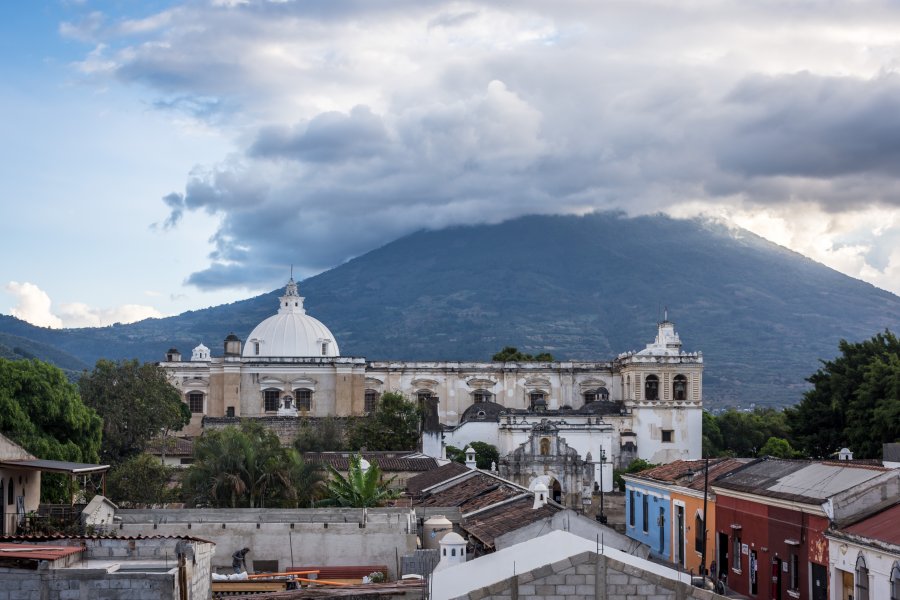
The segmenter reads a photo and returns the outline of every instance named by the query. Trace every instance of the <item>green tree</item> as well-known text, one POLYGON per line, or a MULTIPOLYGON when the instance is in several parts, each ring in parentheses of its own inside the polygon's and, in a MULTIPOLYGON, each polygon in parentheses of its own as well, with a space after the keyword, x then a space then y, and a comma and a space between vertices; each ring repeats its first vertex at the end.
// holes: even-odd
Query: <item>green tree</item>
POLYGON ((704 410, 702 414, 702 428, 703 432, 702 445, 702 455, 706 457, 722 455, 725 446, 721 430, 720 429, 716 417, 712 414, 704 410))
POLYGON ((114 362, 100 359, 93 371, 84 373, 78 383, 84 403, 94 409, 103 418, 103 442, 101 453, 103 460, 115 465, 143 451, 151 438, 172 431, 177 431, 190 421, 190 411, 182 400, 179 391, 167 381, 165 370, 152 363, 141 364, 136 360, 114 362))
POLYGON ((877 458, 881 456, 882 443, 900 440, 900 365, 900 340, 891 332, 887 330, 864 342, 852 343, 842 339, 839 345, 840 355, 832 361, 823 361, 822 366, 807 380, 814 385, 804 396, 800 403, 786 411, 796 444, 809 456, 826 457, 846 445, 860 458, 877 458))
MULTIPOLYGON (((98 462, 102 431, 102 421, 95 411, 84 405, 74 386, 60 369, 38 360, 11 360, 0 359, 0 432, 40 459, 94 463, 98 462)), ((46 475, 42 480, 42 499, 47 502, 69 502, 72 492, 69 477, 46 475)))
POLYGON ((614 483, 620 491, 625 489, 625 482, 622 475, 636 473, 658 466, 657 464, 651 463, 647 460, 638 458, 633 460, 625 470, 614 470, 614 483))
POLYGON ((551 362, 555 360, 550 352, 544 352, 533 355, 520 352, 516 347, 506 346, 499 352, 495 353, 492 357, 492 361, 497 362, 551 362))
POLYGON ((771 456, 774 457, 788 459, 797 457, 798 453, 792 448, 790 443, 786 439, 774 437, 770 437, 758 452, 759 457, 771 456))
POLYGON ((298 452, 318 452, 337 451, 346 449, 342 428, 335 418, 329 416, 321 419, 304 419, 299 427, 297 436, 292 444, 298 452))
POLYGON ((107 481, 107 496, 121 507, 130 508, 163 504, 176 501, 179 496, 179 490, 171 484, 175 473, 175 469, 164 464, 156 457, 146 454, 139 454, 125 461, 110 471, 107 481))
MULTIPOLYGON (((715 420, 715 425, 718 429, 721 442, 718 452, 710 452, 709 456, 724 455, 747 457, 756 456, 768 439, 772 437, 790 439, 790 431, 784 411, 768 408, 758 408, 750 412, 736 410, 732 408, 712 419, 704 416, 704 435, 706 435, 708 421, 715 420)), ((710 422, 709 427, 710 433, 715 436, 715 430, 710 422)), ((712 443, 710 443, 710 450, 715 450, 712 443)))
POLYGON ((231 426, 220 430, 207 431, 194 442, 194 462, 184 475, 183 492, 186 500, 190 505, 223 508, 297 507, 309 505, 319 492, 321 473, 317 466, 306 463, 295 450, 282 448, 277 436, 261 424, 251 421, 243 421, 240 428, 231 426))
MULTIPOLYGON (((479 441, 475 441, 468 445, 475 451, 476 467, 479 469, 490 469, 493 464, 499 464, 499 452, 495 445, 479 441)), ((446 455, 448 459, 460 463, 465 463, 465 449, 461 449, 451 445, 446 446, 446 455)))
POLYGON ((394 477, 384 482, 381 470, 375 462, 371 463, 367 469, 363 469, 362 458, 359 454, 350 457, 348 473, 346 477, 329 465, 328 470, 330 478, 325 485, 325 499, 319 502, 319 506, 333 506, 363 508, 380 506, 388 501, 399 497, 400 491, 389 489, 394 477))
POLYGON ((408 401, 400 392, 390 392, 382 395, 374 413, 356 420, 347 428, 347 446, 357 450, 363 448, 374 451, 401 450, 411 450, 418 447, 419 439, 419 427, 421 419, 421 410, 413 403, 408 401))

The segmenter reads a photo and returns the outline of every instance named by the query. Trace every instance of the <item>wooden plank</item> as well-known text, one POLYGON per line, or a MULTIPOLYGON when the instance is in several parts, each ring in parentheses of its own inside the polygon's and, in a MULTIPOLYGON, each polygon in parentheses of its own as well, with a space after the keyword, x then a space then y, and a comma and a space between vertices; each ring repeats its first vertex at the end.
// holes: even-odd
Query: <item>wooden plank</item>
POLYGON ((254 592, 277 591, 282 591, 286 589, 286 582, 271 582, 249 581, 214 581, 212 584, 212 591, 217 592, 254 592))

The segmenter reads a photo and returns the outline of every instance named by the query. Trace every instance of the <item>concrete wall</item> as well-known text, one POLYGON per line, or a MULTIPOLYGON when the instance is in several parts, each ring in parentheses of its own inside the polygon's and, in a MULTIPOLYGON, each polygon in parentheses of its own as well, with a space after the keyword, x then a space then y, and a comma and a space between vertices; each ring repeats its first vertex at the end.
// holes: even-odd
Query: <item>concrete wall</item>
POLYGON ((561 531, 566 531, 588 540, 595 541, 600 545, 605 545, 644 559, 649 555, 649 548, 606 526, 567 509, 556 513, 550 518, 539 521, 498 537, 495 540, 495 546, 498 551, 503 549, 539 536, 552 530, 561 531))
POLYGON ((655 600, 682 599, 712 600, 725 598, 714 593, 663 577, 594 553, 585 553, 524 573, 487 587, 476 590, 463 597, 469 600, 548 600, 552 599, 579 600, 655 600))
POLYGON ((188 535, 215 542, 217 549, 213 562, 214 570, 231 571, 231 553, 243 547, 252 548, 246 562, 250 568, 255 560, 277 561, 279 571, 291 566, 332 565, 386 565, 391 579, 397 577, 399 556, 416 550, 416 522, 414 513, 408 509, 187 509, 150 511, 124 510, 116 514, 123 519, 116 533, 127 536, 142 535, 188 535))
MULTIPOLYGON (((179 540, 173 538, 132 540, 118 539, 88 538, 54 541, 52 545, 87 545, 80 560, 71 567, 53 568, 45 561, 37 570, 0 567, 0 600, 80 600, 84 598, 117 600, 123 598, 134 600, 176 600, 180 598, 179 565, 175 555, 175 547, 179 540), (130 570, 139 560, 145 571, 130 570)), ((192 540, 189 545, 193 552, 182 564, 188 587, 187 598, 191 600, 207 600, 210 596, 210 561, 215 549, 212 544, 192 540)))

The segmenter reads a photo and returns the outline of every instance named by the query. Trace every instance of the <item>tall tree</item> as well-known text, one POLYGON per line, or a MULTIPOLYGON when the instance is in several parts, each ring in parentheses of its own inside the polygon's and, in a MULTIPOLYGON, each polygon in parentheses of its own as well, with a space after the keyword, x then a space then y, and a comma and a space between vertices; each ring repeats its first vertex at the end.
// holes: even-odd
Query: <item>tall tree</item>
MULTIPOLYGON (((82 402, 75 387, 60 369, 38 360, 11 360, 0 359, 0 431, 40 459, 96 463, 99 459, 103 423, 97 413, 82 402)), ((42 498, 49 502, 66 502, 72 497, 67 478, 47 476, 42 479, 42 498)))
POLYGON ((107 483, 107 496, 114 502, 123 508, 143 507, 149 505, 157 505, 176 501, 179 494, 177 489, 170 484, 175 472, 175 468, 165 465, 157 458, 148 454, 139 454, 127 460, 116 467, 110 472, 107 483))
POLYGON ((185 475, 183 486, 185 498, 190 505, 228 508, 297 507, 307 506, 319 495, 319 484, 322 478, 319 469, 302 461, 296 450, 283 448, 273 432, 256 422, 244 421, 239 428, 231 427, 206 432, 194 442, 194 462, 185 475))
POLYGON ((849 447, 859 458, 877 458, 881 456, 882 443, 900 440, 900 340, 891 332, 887 330, 864 342, 854 343, 843 340, 839 343, 840 355, 832 361, 823 361, 822 367, 807 380, 814 385, 798 405, 786 411, 796 442, 804 452, 817 457, 826 457, 844 446, 849 447))
POLYGON ((362 458, 359 454, 350 456, 348 473, 346 477, 329 465, 328 470, 331 478, 325 483, 326 493, 326 498, 319 502, 319 506, 335 506, 360 508, 380 506, 386 502, 399 496, 399 491, 390 489, 393 478, 384 482, 381 470, 375 462, 371 463, 368 468, 364 468, 362 458))
POLYGON ((190 421, 190 412, 177 389, 169 383, 164 370, 152 363, 141 364, 136 360, 118 361, 99 360, 93 371, 84 373, 78 383, 83 401, 103 418, 103 443, 101 454, 104 461, 117 464, 143 451, 149 439, 169 431, 180 429, 190 421))
POLYGON ((363 448, 370 450, 412 450, 417 448, 419 440, 419 427, 421 419, 421 410, 413 403, 407 400, 400 392, 389 392, 382 395, 374 413, 365 417, 358 419, 347 428, 347 445, 356 450, 363 448))

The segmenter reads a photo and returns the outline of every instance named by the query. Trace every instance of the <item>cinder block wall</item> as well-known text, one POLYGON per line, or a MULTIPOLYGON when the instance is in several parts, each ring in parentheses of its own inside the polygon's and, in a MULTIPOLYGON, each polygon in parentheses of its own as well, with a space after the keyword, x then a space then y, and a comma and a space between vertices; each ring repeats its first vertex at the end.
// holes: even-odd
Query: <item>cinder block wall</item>
POLYGON ((712 592, 681 583, 591 552, 586 553, 518 575, 484 588, 476 590, 461 598, 468 600, 686 600, 714 600, 724 598, 712 592))

